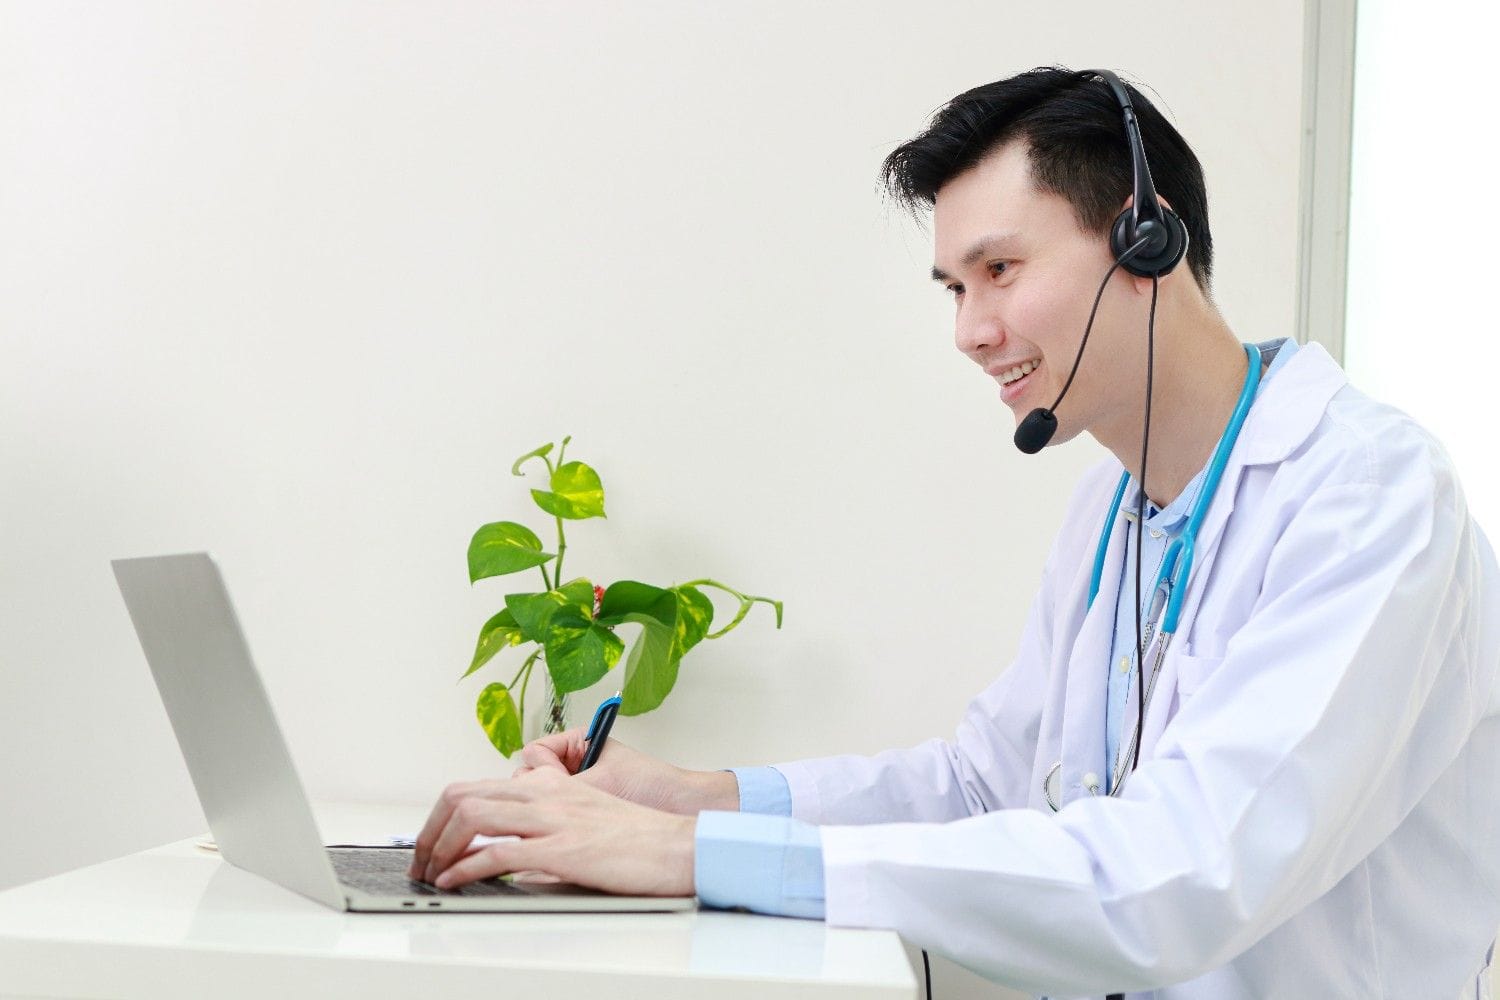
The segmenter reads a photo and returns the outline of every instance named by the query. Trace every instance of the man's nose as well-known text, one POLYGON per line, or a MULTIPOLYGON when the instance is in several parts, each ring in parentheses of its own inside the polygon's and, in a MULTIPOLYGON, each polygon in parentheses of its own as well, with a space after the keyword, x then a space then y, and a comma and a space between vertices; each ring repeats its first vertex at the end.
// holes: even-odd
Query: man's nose
POLYGON ((961 310, 955 324, 955 344, 960 351, 977 361, 996 354, 1005 341, 1004 327, 998 316, 975 309, 966 314, 961 310))

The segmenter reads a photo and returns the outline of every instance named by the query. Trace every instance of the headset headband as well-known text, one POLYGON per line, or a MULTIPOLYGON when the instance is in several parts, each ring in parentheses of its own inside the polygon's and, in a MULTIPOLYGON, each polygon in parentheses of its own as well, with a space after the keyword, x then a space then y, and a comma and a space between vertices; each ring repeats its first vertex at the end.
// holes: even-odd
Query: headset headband
POLYGON ((1154 187, 1136 114, 1128 91, 1116 74, 1109 70, 1095 69, 1080 72, 1082 79, 1098 77, 1110 88, 1122 110, 1127 140, 1130 149, 1134 176, 1132 204, 1116 221, 1111 232, 1111 248, 1117 260, 1143 237, 1149 237, 1149 243, 1121 265, 1129 272, 1144 277, 1169 273, 1185 254, 1188 241, 1186 229, 1177 215, 1161 205, 1154 187))

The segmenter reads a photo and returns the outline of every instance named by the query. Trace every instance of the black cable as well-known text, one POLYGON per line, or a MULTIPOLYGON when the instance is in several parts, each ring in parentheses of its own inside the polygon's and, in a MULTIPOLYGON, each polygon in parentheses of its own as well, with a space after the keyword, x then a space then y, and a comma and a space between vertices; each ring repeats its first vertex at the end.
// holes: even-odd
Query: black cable
MULTIPOLYGON (((1144 652, 1142 637, 1140 590, 1141 586, 1141 573, 1142 535, 1146 496, 1145 491, 1154 367, 1154 318, 1159 288, 1159 276, 1152 274, 1153 291, 1148 321, 1148 342, 1146 398, 1142 445, 1142 457, 1136 520, 1135 557, 1134 616, 1137 658, 1136 662, 1138 722, 1132 758, 1131 771, 1135 770, 1138 765, 1144 717, 1144 652)), ((1111 993, 1106 1000, 1124 1000, 1124 993, 1111 993)))
POLYGON ((926 996, 927 1000, 931 1000, 932 993, 931 990, 931 980, 929 960, 927 951, 923 948, 922 952, 924 964, 924 975, 926 990, 926 996))
POLYGON ((1096 295, 1079 349, 1064 385, 1051 409, 1055 410, 1067 393, 1071 385, 1082 358, 1102 296, 1115 270, 1128 261, 1149 242, 1149 237, 1142 237, 1116 259, 1102 280, 1096 295))
POLYGON ((1142 528, 1144 519, 1146 474, 1152 399, 1152 387, 1154 360, 1154 318, 1158 293, 1158 277, 1152 274, 1153 292, 1148 321, 1148 343, 1146 401, 1142 445, 1141 479, 1136 530, 1135 599, 1135 612, 1137 656, 1137 688, 1138 722, 1131 766, 1132 773, 1138 765, 1144 722, 1144 689, 1145 685, 1144 658, 1145 651, 1142 638, 1140 589, 1141 585, 1142 528))

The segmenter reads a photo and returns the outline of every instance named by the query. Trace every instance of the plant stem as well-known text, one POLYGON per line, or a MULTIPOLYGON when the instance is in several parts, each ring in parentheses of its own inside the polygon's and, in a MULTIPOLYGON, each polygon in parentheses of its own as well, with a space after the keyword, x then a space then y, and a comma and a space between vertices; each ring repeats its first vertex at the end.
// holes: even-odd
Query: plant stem
POLYGON ((525 696, 534 662, 542 651, 538 649, 527 660, 524 668, 526 672, 525 677, 521 685, 521 693, 518 708, 518 720, 522 727, 522 731, 524 734, 524 718, 525 696))
POLYGON ((541 646, 525 660, 508 687, 509 690, 514 690, 522 672, 529 668, 533 662, 541 652, 541 646))
POLYGON ((739 600, 740 606, 738 613, 728 625, 716 632, 703 636, 706 640, 720 637, 738 625, 745 617, 754 603, 761 602, 769 604, 775 609, 777 618, 777 627, 780 628, 782 606, 780 602, 767 597, 743 594, 733 588, 714 580, 705 578, 689 582, 679 586, 711 586, 729 593, 739 600))
MULTIPOLYGON (((558 532, 559 542, 554 569, 555 586, 560 587, 563 582, 561 571, 566 544, 563 531, 562 520, 561 516, 555 516, 558 532)), ((563 464, 563 456, 570 437, 564 437, 558 452, 558 468, 563 464)), ((556 470, 548 456, 544 455, 542 457, 549 471, 549 490, 551 479, 556 470)), ((544 566, 543 575, 549 591, 554 590, 554 583, 548 580, 544 566)))
MULTIPOLYGON (((559 533, 559 548, 554 569, 556 576, 556 581, 559 586, 562 582, 561 573, 562 557, 565 546, 562 539, 561 517, 557 518, 559 533)), ((544 565, 540 567, 546 588, 549 592, 554 589, 553 581, 548 578, 547 572, 544 565)), ((555 473, 555 468, 550 460, 545 454, 541 456, 549 471, 549 490, 552 477, 555 473)), ((561 465, 562 455, 566 447, 567 441, 565 438, 559 451, 559 465, 561 465)))

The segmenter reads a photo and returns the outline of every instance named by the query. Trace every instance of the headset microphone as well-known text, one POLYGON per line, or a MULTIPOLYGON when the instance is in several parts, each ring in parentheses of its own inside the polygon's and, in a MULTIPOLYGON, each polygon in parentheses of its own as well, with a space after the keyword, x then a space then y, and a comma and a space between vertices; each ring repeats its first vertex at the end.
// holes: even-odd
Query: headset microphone
POLYGON ((1047 445, 1057 430, 1057 421, 1051 409, 1039 407, 1031 411, 1016 429, 1013 440, 1017 448, 1025 454, 1035 454, 1047 445))

